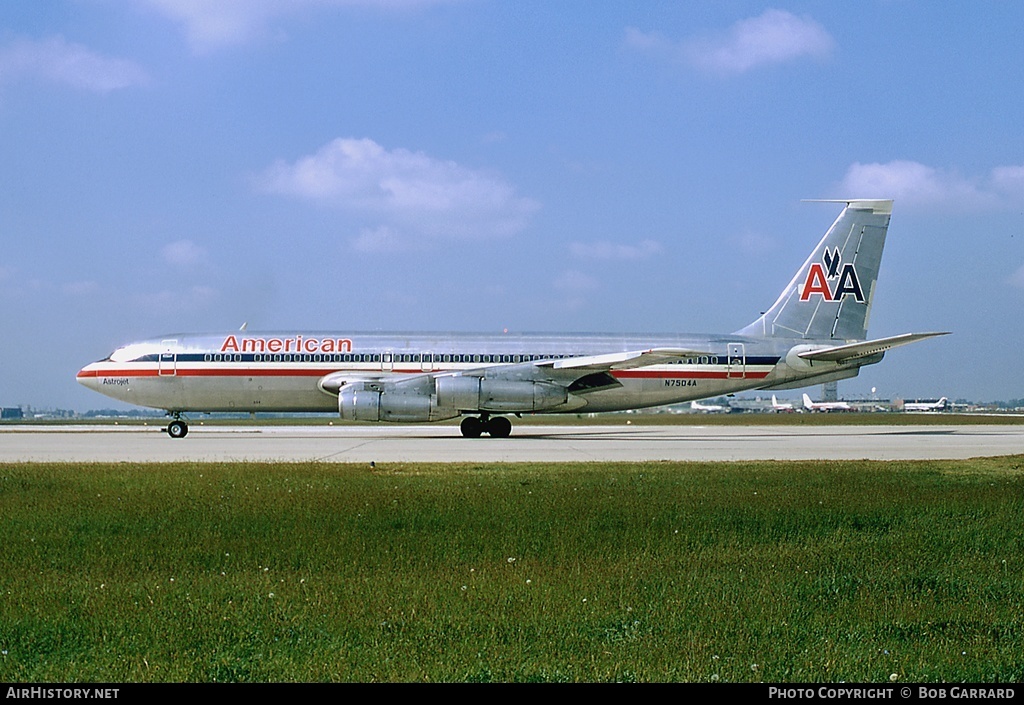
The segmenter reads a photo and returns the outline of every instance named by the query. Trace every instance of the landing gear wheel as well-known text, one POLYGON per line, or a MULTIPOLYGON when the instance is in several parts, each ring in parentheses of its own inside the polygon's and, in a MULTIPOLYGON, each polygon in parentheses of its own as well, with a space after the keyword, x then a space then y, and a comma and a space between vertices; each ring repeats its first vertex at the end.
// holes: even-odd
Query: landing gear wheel
POLYGON ((186 423, 180 420, 174 420, 168 425, 167 430, 168 435, 172 438, 184 438, 188 432, 188 427, 186 423))
POLYGON ((505 438, 509 437, 512 429, 512 425, 508 418, 501 416, 495 416, 487 421, 486 430, 492 438, 505 438))
POLYGON ((480 437, 484 430, 484 423, 479 417, 467 417, 460 423, 460 429, 464 437, 471 438, 476 438, 480 437))

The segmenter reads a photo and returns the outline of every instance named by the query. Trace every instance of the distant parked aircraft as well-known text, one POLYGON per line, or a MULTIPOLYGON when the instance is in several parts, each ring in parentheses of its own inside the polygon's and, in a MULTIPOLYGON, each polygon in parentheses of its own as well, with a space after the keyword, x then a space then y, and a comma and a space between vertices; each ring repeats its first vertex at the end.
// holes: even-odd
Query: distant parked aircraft
POLYGON ((773 411, 778 412, 791 412, 795 410, 794 405, 790 402, 779 402, 774 394, 772 396, 772 405, 773 411))
POLYGON ((948 406, 948 398, 943 397, 933 402, 904 402, 903 407, 904 411, 940 411, 945 410, 948 406))
POLYGON ((728 406, 713 404, 705 405, 696 400, 691 402, 691 410, 698 411, 705 413, 722 413, 727 412, 730 410, 728 406))
POLYGON ((829 412, 834 411, 851 411, 852 407, 847 403, 842 401, 828 402, 815 402, 811 400, 808 394, 804 393, 803 396, 804 408, 811 411, 829 412))

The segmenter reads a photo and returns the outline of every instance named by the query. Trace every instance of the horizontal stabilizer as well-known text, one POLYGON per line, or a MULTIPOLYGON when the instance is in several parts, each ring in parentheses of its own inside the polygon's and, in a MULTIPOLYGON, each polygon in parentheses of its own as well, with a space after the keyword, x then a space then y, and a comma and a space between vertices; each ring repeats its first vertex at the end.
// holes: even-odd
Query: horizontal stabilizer
POLYGON ((816 350, 812 350, 799 353, 799 357, 811 361, 820 361, 841 362, 866 357, 885 352, 890 349, 938 336, 948 335, 948 332, 929 332, 927 333, 911 333, 885 338, 837 346, 816 350))
POLYGON ((893 203, 892 199, 802 199, 803 202, 820 203, 833 203, 844 204, 854 210, 864 210, 876 214, 891 215, 893 203))
POLYGON ((670 363, 693 356, 710 355, 708 351, 701 351, 667 348, 657 348, 645 350, 539 361, 536 365, 556 369, 581 369, 599 371, 629 369, 653 365, 670 363))

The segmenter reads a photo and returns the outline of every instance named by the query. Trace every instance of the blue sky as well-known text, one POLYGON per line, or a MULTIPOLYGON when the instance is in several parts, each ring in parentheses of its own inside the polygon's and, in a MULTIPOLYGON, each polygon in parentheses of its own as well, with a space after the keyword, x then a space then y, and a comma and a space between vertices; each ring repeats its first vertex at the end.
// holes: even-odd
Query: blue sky
POLYGON ((727 332, 741 328, 772 303, 839 209, 801 199, 891 196, 896 201, 869 332, 874 336, 947 329, 955 335, 901 349, 839 388, 843 396, 920 397, 943 395, 981 400, 1024 398, 1024 43, 1024 4, 1007 2, 629 2, 446 0, 54 0, 0 5, 0 404, 89 409, 110 404, 74 382, 75 371, 125 342, 179 332, 248 329, 638 332, 727 332))

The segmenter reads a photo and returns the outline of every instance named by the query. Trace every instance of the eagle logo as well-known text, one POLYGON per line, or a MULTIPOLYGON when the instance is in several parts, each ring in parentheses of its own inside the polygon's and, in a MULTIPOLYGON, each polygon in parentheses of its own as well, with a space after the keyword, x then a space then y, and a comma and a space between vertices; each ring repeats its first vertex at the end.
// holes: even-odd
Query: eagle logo
POLYGON ((812 295, 819 294, 826 301, 840 301, 845 296, 850 295, 859 303, 865 303, 865 298, 854 263, 843 263, 840 250, 826 248, 822 256, 822 261, 811 264, 800 292, 800 301, 809 301, 812 295))

